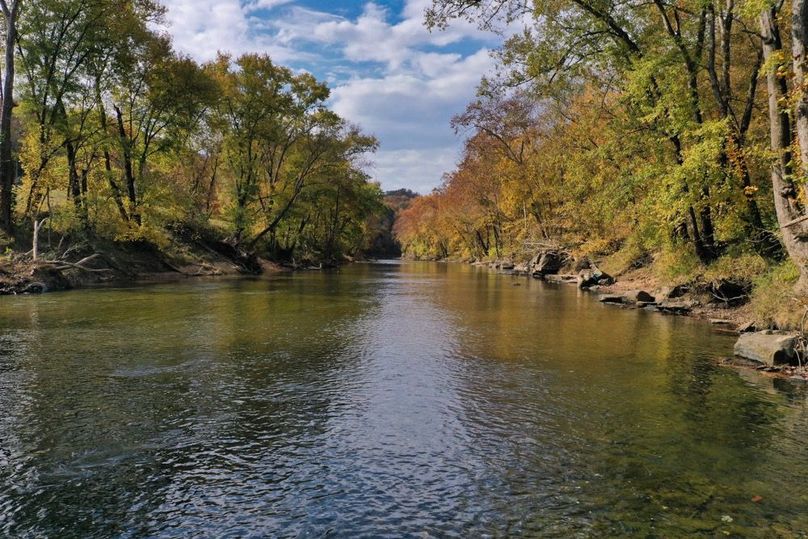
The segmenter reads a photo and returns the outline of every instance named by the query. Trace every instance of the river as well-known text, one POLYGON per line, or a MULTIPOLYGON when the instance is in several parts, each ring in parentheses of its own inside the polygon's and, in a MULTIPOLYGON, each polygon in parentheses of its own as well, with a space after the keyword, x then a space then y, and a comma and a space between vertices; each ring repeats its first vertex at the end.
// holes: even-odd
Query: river
POLYGON ((717 365, 716 358, 730 354, 733 341, 700 321, 602 305, 575 289, 453 264, 395 262, 353 265, 336 272, 283 274, 259 279, 191 280, 179 283, 0 298, 0 537, 403 537, 800 536, 808 532, 808 419, 805 389, 717 365))

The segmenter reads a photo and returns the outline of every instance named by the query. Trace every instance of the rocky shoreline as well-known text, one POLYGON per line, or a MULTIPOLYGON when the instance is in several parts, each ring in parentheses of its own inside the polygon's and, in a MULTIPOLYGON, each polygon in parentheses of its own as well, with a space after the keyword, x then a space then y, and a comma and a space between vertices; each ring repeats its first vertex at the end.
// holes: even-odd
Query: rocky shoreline
POLYGON ((721 359, 722 364, 737 367, 752 368, 771 376, 786 378, 793 381, 808 382, 808 372, 805 367, 808 350, 805 338, 801 332, 758 328, 745 307, 749 291, 743 284, 728 280, 698 285, 682 284, 671 286, 660 286, 648 279, 630 275, 616 278, 603 271, 592 261, 587 258, 577 259, 568 252, 556 248, 540 251, 528 262, 516 263, 508 258, 491 262, 472 261, 472 265, 486 267, 494 271, 539 279, 549 283, 573 286, 597 295, 597 300, 604 304, 622 308, 642 309, 667 315, 687 316, 703 320, 713 325, 715 332, 738 335, 738 340, 734 348, 734 357, 721 359))

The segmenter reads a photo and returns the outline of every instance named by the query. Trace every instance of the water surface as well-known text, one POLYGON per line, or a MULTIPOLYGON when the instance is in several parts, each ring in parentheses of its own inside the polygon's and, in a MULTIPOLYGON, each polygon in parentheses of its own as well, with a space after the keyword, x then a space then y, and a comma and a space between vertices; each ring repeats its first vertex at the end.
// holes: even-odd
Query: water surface
POLYGON ((193 281, 152 286, 0 298, 0 537, 387 537, 804 536, 808 528, 808 421, 803 390, 716 365, 715 359, 730 352, 732 341, 697 321, 605 306, 575 290, 458 265, 421 263, 358 264, 334 273, 306 273, 251 280, 193 281))

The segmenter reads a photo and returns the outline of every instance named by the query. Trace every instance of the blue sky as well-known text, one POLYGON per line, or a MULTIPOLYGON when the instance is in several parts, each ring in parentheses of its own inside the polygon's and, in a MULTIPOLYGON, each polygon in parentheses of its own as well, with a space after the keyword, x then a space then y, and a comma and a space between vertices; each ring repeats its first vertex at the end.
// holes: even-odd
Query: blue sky
POLYGON ((489 51, 499 45, 501 38, 464 23, 453 24, 448 31, 430 33, 423 26, 423 13, 431 0, 162 0, 168 9, 166 26, 173 35, 177 49, 203 61, 212 59, 219 50, 239 54, 245 52, 267 52, 278 62, 300 70, 308 70, 332 87, 331 104, 335 111, 380 138, 381 146, 368 171, 387 189, 406 187, 426 193, 439 184, 443 173, 453 169, 462 142, 448 126, 451 116, 460 112, 474 95, 478 80, 493 67, 489 51))

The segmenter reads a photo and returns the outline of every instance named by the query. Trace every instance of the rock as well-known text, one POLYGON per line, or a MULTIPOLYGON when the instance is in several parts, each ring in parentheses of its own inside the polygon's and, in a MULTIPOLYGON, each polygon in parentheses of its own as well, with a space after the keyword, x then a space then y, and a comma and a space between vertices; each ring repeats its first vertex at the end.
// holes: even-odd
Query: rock
POLYGON ((618 304, 622 304, 626 303, 626 299, 623 295, 609 294, 604 294, 599 296, 599 300, 601 303, 618 304))
POLYGON ((662 300, 677 299, 682 297, 690 291, 690 287, 686 285, 678 285, 673 287, 664 287, 656 291, 655 296, 657 299, 662 300))
POLYGON ((732 321, 723 319, 709 319, 709 322, 713 325, 719 325, 728 326, 732 325, 732 321))
POLYGON ((751 321, 742 324, 736 329, 740 333, 747 333, 756 331, 756 327, 755 322, 751 321))
POLYGON ((665 313, 682 315, 690 313, 694 307, 698 306, 698 302, 694 301, 663 301, 657 305, 658 310, 665 313))
POLYGON ((526 263, 520 263, 522 264, 515 265, 513 269, 514 273, 524 274, 528 273, 528 264, 526 263))
POLYGON ((562 251, 554 250, 547 250, 537 255, 530 263, 530 271, 534 277, 541 278, 547 275, 556 274, 564 267, 568 260, 568 254, 562 251))
POLYGON ((575 261, 574 269, 577 273, 583 270, 592 269, 592 264, 588 257, 583 257, 575 261))
POLYGON ((653 262, 653 257, 650 253, 646 253, 633 260, 629 265, 629 269, 638 269, 650 266, 653 262))
POLYGON ((735 356, 759 362, 769 366, 788 363, 796 363, 797 359, 796 345, 797 339, 796 335, 775 334, 771 332, 758 332, 741 334, 734 348, 735 356))
POLYGON ((504 270, 513 270, 515 266, 515 265, 512 260, 508 259, 505 259, 499 262, 499 269, 504 270))
POLYGON ((647 292, 640 290, 633 290, 626 293, 626 297, 630 300, 635 303, 652 303, 656 302, 656 298, 647 292))
POLYGON ((594 266, 593 268, 583 270, 579 273, 577 278, 578 288, 582 289, 591 288, 597 285, 609 285, 614 283, 614 279, 609 275, 594 266))
POLYGON ((656 310, 657 310, 658 303, 656 302, 648 302, 638 301, 636 304, 637 308, 643 309, 656 310))
POLYGON ((26 294, 42 294, 48 291, 48 287, 46 283, 42 282, 33 282, 26 285, 19 293, 26 294))

